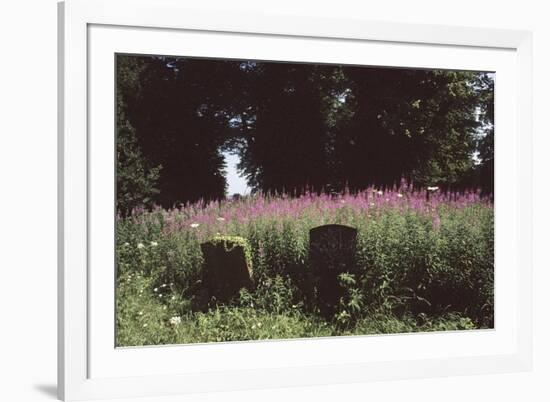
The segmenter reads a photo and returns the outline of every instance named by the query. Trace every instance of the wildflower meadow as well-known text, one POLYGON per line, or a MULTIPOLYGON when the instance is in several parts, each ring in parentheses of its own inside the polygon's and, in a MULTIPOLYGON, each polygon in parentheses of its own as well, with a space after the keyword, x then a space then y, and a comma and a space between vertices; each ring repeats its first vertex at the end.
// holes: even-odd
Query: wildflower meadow
POLYGON ((388 190, 369 189, 355 194, 332 195, 309 193, 299 197, 279 196, 252 196, 232 201, 196 203, 172 209, 136 210, 128 217, 119 217, 117 224, 117 346, 254 340, 322 336, 354 335, 493 328, 493 204, 475 192, 459 194, 410 189, 405 186, 388 190), (309 229, 329 223, 337 223, 357 228, 357 272, 340 274, 339 285, 345 290, 332 317, 325 317, 319 314, 315 298, 305 291, 310 264, 308 257, 309 229), (238 296, 224 304, 204 297, 201 272, 203 261, 200 244, 216 236, 238 236, 248 243, 255 287, 251 290, 242 289, 238 296))
POLYGON ((113 183, 116 189, 116 259, 114 269, 116 281, 116 343, 119 347, 341 336, 358 336, 437 331, 494 329, 494 98, 495 72, 300 62, 116 53, 116 173, 113 183))

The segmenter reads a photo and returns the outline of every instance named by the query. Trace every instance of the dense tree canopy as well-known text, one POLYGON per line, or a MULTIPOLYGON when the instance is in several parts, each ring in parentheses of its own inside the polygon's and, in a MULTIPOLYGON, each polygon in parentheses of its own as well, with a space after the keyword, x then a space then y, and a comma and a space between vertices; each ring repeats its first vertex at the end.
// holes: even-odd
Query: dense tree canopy
POLYGON ((126 57, 119 59, 117 66, 117 94, 116 101, 117 113, 116 144, 117 178, 116 182, 117 190, 117 208, 122 214, 126 214, 135 208, 151 204, 154 196, 158 194, 156 186, 161 166, 153 166, 144 158, 137 140, 136 131, 128 119, 128 103, 132 103, 138 97, 140 90, 140 74, 146 65, 140 59, 126 57))
POLYGON ((494 81, 491 74, 474 72, 225 60, 119 55, 117 59, 118 153, 117 178, 119 209, 124 210, 154 202, 168 207, 174 204, 225 198, 226 188, 224 151, 236 152, 241 158, 239 168, 254 191, 298 194, 305 190, 339 192, 346 188, 354 192, 372 185, 386 187, 395 185, 403 178, 422 186, 435 185, 445 188, 483 187, 485 193, 492 193, 494 120, 494 81))

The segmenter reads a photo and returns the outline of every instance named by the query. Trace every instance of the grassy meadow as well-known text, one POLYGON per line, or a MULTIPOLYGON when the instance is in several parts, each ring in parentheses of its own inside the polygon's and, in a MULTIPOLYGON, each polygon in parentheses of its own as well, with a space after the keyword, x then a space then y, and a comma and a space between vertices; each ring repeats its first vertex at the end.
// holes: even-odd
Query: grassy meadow
POLYGON ((117 346, 131 346, 377 334, 493 328, 494 217, 492 203, 475 192, 444 193, 436 189, 414 189, 403 185, 389 189, 372 188, 359 192, 336 195, 309 193, 298 197, 253 195, 238 199, 187 204, 177 208, 135 209, 130 215, 117 217, 116 234, 116 304, 117 346), (337 284, 344 291, 332 316, 320 314, 316 293, 307 291, 312 268, 309 259, 309 230, 320 225, 335 223, 357 228, 356 271, 340 273, 337 284), (221 302, 209 296, 202 279, 203 259, 200 244, 221 236, 237 236, 244 239, 251 263, 254 287, 245 289, 229 301, 221 302))

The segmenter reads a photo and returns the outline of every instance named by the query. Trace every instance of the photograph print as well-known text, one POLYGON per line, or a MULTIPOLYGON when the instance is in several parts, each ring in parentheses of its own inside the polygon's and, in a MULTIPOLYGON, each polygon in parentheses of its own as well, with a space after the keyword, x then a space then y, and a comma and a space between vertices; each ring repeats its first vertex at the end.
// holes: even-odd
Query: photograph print
POLYGON ((116 234, 116 347, 450 331, 494 329, 494 72, 183 57, 159 55, 116 54, 116 68, 116 234))

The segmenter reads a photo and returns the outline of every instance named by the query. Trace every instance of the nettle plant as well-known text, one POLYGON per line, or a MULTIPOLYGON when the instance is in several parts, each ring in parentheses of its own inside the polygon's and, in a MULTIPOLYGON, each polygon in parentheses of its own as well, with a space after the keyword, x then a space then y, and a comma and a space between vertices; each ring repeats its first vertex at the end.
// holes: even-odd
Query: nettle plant
POLYGON ((335 320, 339 326, 347 327, 356 322, 358 318, 360 318, 365 306, 365 299, 363 293, 358 285, 357 281, 354 274, 346 273, 341 273, 338 277, 338 284, 346 291, 345 296, 340 298, 338 311, 335 315, 335 320))

